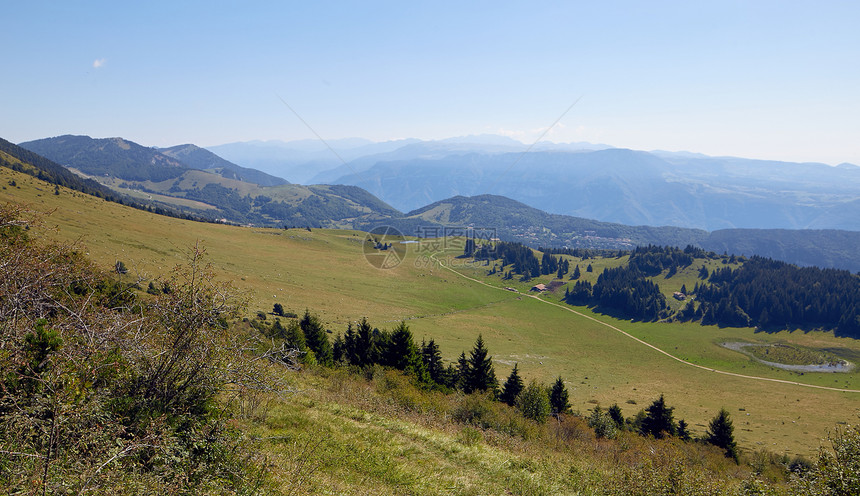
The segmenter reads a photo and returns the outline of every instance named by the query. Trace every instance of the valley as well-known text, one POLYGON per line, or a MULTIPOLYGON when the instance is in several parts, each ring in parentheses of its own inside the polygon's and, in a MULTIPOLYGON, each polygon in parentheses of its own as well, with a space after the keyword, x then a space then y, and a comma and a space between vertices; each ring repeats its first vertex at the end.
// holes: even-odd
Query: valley
MULTIPOLYGON (((718 345, 726 340, 765 343, 786 342, 814 349, 844 349, 856 355, 860 347, 855 341, 820 332, 756 333, 751 329, 720 328, 695 324, 632 322, 612 318, 581 307, 566 307, 558 293, 527 297, 534 282, 502 281, 499 276, 487 276, 487 266, 462 264, 462 244, 454 239, 444 252, 431 252, 437 260, 448 260, 447 269, 427 261, 421 243, 409 245, 406 258, 396 269, 379 270, 365 260, 362 250, 363 232, 319 229, 266 229, 204 224, 153 215, 61 188, 59 195, 37 179, 2 168, 0 172, 0 200, 21 202, 36 211, 51 212, 44 221, 57 229, 49 236, 80 243, 87 254, 107 268, 120 260, 130 269, 125 279, 146 281, 167 274, 172 266, 182 261, 187 247, 201 240, 217 273, 235 283, 250 298, 249 312, 270 311, 275 302, 300 315, 306 308, 319 314, 332 336, 345 331, 347 324, 365 317, 375 326, 390 329, 404 320, 418 339, 435 339, 448 363, 470 347, 479 333, 484 336, 501 378, 517 363, 525 377, 549 382, 559 374, 566 379, 574 411, 586 412, 597 404, 607 406, 617 402, 628 417, 662 393, 676 410, 676 418, 686 418, 696 435, 703 434, 708 419, 723 406, 735 413, 737 441, 746 453, 762 448, 778 453, 812 455, 832 426, 856 419, 858 393, 803 387, 790 382, 847 390, 860 388, 857 372, 834 374, 799 374, 766 366, 718 345), (701 368, 691 367, 617 331, 613 327, 701 368), (757 376, 786 382, 761 381, 738 376, 757 376), (740 375, 729 376, 712 372, 711 368, 740 375), (518 294, 503 289, 514 286, 518 294)), ((622 263, 614 259, 592 259, 594 278, 604 268, 622 263)), ((678 281, 690 281, 690 275, 680 273, 678 281)))

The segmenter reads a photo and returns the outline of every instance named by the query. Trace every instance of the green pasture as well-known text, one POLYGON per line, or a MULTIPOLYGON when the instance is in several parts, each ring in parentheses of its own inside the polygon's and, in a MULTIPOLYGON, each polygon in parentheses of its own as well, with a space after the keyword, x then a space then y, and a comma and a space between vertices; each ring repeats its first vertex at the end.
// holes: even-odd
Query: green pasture
MULTIPOLYGON (((816 451, 822 438, 839 422, 856 422, 860 395, 724 375, 680 363, 612 329, 568 311, 567 307, 623 330, 675 356, 701 366, 735 373, 845 389, 860 389, 858 373, 802 375, 761 365, 746 355, 718 346, 722 341, 783 342, 814 349, 826 349, 839 356, 859 357, 860 344, 817 332, 757 333, 753 330, 623 321, 559 303, 565 288, 537 297, 558 307, 533 299, 528 289, 537 282, 549 283, 551 276, 524 282, 485 275, 492 266, 470 265, 455 256, 463 252, 461 242, 408 244, 405 258, 395 269, 379 270, 365 259, 363 232, 335 230, 263 229, 196 223, 146 213, 60 188, 60 195, 53 195, 54 186, 0 167, 0 201, 24 202, 33 210, 51 213, 45 217, 45 235, 77 244, 97 262, 108 268, 120 259, 131 271, 123 277, 144 282, 167 275, 175 264, 182 263, 190 245, 202 242, 215 269, 248 295, 248 314, 271 310, 275 302, 298 314, 306 308, 318 314, 334 335, 345 331, 347 323, 366 317, 375 326, 388 329, 405 319, 418 341, 433 338, 440 344, 444 358, 451 361, 472 347, 478 334, 482 334, 495 360, 497 375, 502 382, 515 362, 524 376, 549 382, 559 375, 566 379, 574 409, 585 413, 596 404, 606 407, 617 402, 626 416, 632 416, 662 393, 678 418, 686 419, 697 436, 704 433, 708 421, 724 406, 733 414, 738 442, 745 451, 764 448, 780 453, 809 455, 816 451), (462 274, 487 282, 491 287, 466 279, 437 264, 431 253, 462 274)), ((593 282, 604 267, 620 265, 625 259, 596 259, 578 261, 583 278, 593 282), (590 262, 595 271, 585 272, 590 262)), ((696 264, 669 280, 668 294, 694 282, 696 264)))

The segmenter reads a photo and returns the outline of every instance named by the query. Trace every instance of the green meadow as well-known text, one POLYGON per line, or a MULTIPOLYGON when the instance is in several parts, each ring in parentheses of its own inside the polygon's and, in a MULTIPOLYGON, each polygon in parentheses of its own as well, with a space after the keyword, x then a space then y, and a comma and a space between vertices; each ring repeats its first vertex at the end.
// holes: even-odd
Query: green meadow
MULTIPOLYGON (((274 303, 281 303, 289 312, 302 313, 306 308, 319 315, 333 335, 344 332, 348 323, 366 317, 374 327, 390 328, 405 319, 417 340, 435 338, 449 362, 472 347, 478 334, 482 334, 494 358, 497 375, 502 382, 516 362, 525 378, 549 382, 559 375, 566 380, 574 409, 584 413, 598 404, 605 407, 618 403, 628 418, 663 393, 678 418, 685 418, 696 435, 703 435, 708 422, 722 406, 730 410, 735 422, 735 435, 743 452, 763 448, 777 453, 812 455, 836 424, 857 421, 860 393, 839 391, 860 389, 859 373, 795 373, 767 366, 745 354, 719 346, 721 342, 784 343, 814 350, 819 349, 855 362, 860 353, 860 343, 821 332, 758 333, 753 329, 720 328, 695 324, 631 322, 593 313, 590 309, 560 304, 564 288, 535 297, 528 289, 538 282, 548 283, 551 276, 526 282, 486 274, 491 267, 454 258, 463 251, 461 240, 408 244, 405 259, 394 269, 380 270, 367 261, 364 251, 365 233, 345 230, 262 229, 198 223, 157 216, 63 189, 55 196, 53 186, 7 169, 0 169, 0 200, 24 203, 32 210, 45 213, 46 236, 79 244, 82 251, 107 268, 120 260, 131 270, 123 277, 143 282, 167 275, 193 244, 201 241, 215 270, 247 295, 249 313, 270 312, 274 303), (632 338, 639 339, 689 363, 683 363, 632 338), (808 387, 787 382, 829 387, 837 390, 808 387), (709 369, 737 374, 727 376, 709 369)), ((672 292, 695 284, 698 263, 669 279, 655 278, 673 305, 672 292)), ((625 259, 571 260, 571 271, 578 262, 584 279, 594 280, 603 268, 623 263, 625 259), (594 272, 585 272, 590 262, 594 272)), ((721 262, 708 261, 715 269, 721 262)))

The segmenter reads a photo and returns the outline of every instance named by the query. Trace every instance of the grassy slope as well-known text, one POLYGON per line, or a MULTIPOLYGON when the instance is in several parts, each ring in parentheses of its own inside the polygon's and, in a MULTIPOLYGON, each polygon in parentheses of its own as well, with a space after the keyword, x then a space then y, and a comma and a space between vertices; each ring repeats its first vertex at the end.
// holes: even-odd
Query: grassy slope
MULTIPOLYGON (((598 442, 583 420, 567 417, 562 425, 554 422, 541 427, 521 419, 522 436, 507 436, 492 430, 483 431, 451 420, 449 413, 467 401, 463 396, 415 392, 397 372, 375 373, 370 381, 338 371, 308 371, 292 376, 299 391, 289 402, 275 402, 260 408, 256 422, 238 421, 253 437, 256 448, 268 454, 276 486, 287 489, 288 494, 371 494, 386 495, 419 494, 448 495, 516 494, 522 495, 601 494, 626 471, 647 468, 637 473, 650 487, 641 493, 649 494, 668 485, 665 476, 681 463, 687 467, 679 486, 694 482, 722 493, 748 476, 749 469, 726 460, 719 451, 677 442, 650 442, 629 432, 614 442, 598 442)), ((628 485, 614 494, 631 494, 628 485)), ((496 404, 502 415, 509 408, 496 404)))
MULTIPOLYGON (((677 417, 687 419, 696 434, 702 434, 709 419, 724 405, 734 414, 738 440, 743 448, 766 447, 778 452, 809 454, 817 449, 820 440, 837 422, 854 420, 860 395, 817 390, 723 376, 682 365, 608 328, 565 311, 516 294, 479 285, 429 263, 413 244, 408 259, 395 270, 380 271, 366 262, 360 249, 364 234, 350 231, 263 230, 195 223, 153 215, 64 190, 54 197, 53 187, 7 169, 0 169, 0 200, 27 201, 34 210, 55 210, 47 224, 59 226, 56 236, 82 242, 92 257, 108 266, 121 259, 131 270, 129 277, 152 278, 166 273, 196 240, 203 240, 215 268, 250 293, 251 310, 270 310, 274 302, 282 302, 287 309, 298 312, 310 307, 335 332, 343 332, 347 322, 367 316, 373 325, 390 328, 400 319, 407 319, 417 339, 434 337, 441 345, 444 357, 450 360, 471 347, 477 334, 482 332, 496 360, 497 374, 502 380, 516 361, 525 377, 548 381, 560 373, 568 382, 574 408, 584 412, 597 401, 605 407, 617 401, 628 417, 664 392, 677 417), (8 186, 10 178, 15 180, 21 189, 8 186)), ((799 375, 762 366, 743 355, 715 345, 720 340, 776 341, 785 340, 808 346, 860 348, 854 341, 836 339, 826 334, 755 334, 750 330, 694 326, 632 323, 597 315, 598 320, 609 322, 692 362, 736 372, 858 389, 858 373, 834 375, 814 374, 799 375)), ((603 265, 621 263, 615 260, 596 260, 592 275, 584 272, 588 262, 579 264, 584 276, 596 278, 603 265)), ((516 286, 525 292, 532 284, 494 278, 488 279, 497 286, 516 286)), ((482 267, 470 273, 483 277, 487 269, 482 267)), ((557 301, 560 295, 548 295, 541 298, 557 301)), ((451 254, 463 247, 450 246, 451 254)))

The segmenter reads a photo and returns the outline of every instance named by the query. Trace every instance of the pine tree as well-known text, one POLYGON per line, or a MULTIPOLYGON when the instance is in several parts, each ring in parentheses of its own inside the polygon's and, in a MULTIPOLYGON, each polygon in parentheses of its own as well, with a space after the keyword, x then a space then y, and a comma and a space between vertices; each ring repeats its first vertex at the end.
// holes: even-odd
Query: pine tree
POLYGON ((498 382, 496 378, 492 361, 492 357, 488 357, 488 350, 485 345, 481 335, 478 336, 475 346, 470 355, 469 360, 468 372, 463 390, 468 394, 478 391, 488 391, 495 394, 498 387, 498 382))
POLYGON ((285 339, 287 347, 297 349, 303 352, 308 351, 304 333, 296 320, 292 320, 287 328, 285 339))
POLYGON ((581 273, 578 263, 575 267, 575 268, 571 277, 571 279, 576 280, 580 278, 581 277, 581 273))
POLYGON ((465 355, 465 352, 461 352, 457 362, 456 387, 461 390, 465 391, 468 378, 470 375, 470 364, 468 360, 465 355))
POLYGON ((272 325, 269 331, 269 336, 279 339, 285 339, 286 335, 286 328, 282 324, 279 318, 275 318, 275 320, 272 325))
POLYGON ((607 412, 610 417, 615 423, 618 428, 621 429, 625 426, 625 420, 623 416, 622 411, 618 404, 616 403, 609 408, 607 412))
POLYGON ((738 455, 736 443, 733 434, 733 425, 728 412, 723 407, 718 414, 710 423, 706 439, 707 442, 725 450, 725 456, 733 459, 738 462, 738 455))
POLYGON ((464 257, 471 257, 476 250, 476 246, 475 239, 467 237, 465 241, 464 253, 464 257))
POLYGON ((419 360, 417 347, 414 343, 412 335, 405 323, 401 322, 392 332, 389 345, 385 351, 385 363, 399 370, 404 370, 419 360))
POLYGON ((385 350, 385 354, 384 363, 415 377, 421 383, 429 383, 430 377, 424 365, 420 351, 414 342, 411 332, 405 322, 401 322, 391 333, 390 340, 385 350))
MULTIPOLYGON (((356 354, 356 334, 353 328, 352 323, 348 323, 347 330, 343 338, 343 348, 342 355, 344 360, 351 365, 358 365, 359 360, 356 354)), ((337 353, 335 353, 336 361, 337 359, 337 353)))
POLYGON ((344 339, 339 332, 336 337, 332 346, 332 355, 334 363, 338 363, 346 361, 346 350, 345 343, 344 339))
POLYGON ((586 272, 590 273, 593 272, 593 268, 590 262, 586 269, 586 272))
POLYGON ((661 396, 650 405, 646 410, 646 416, 643 420, 640 430, 641 435, 650 435, 657 439, 661 439, 667 435, 675 435, 676 429, 673 418, 673 408, 666 406, 662 393, 661 396))
POLYGON ((299 324, 304 333, 307 346, 315 354, 317 363, 330 367, 333 363, 333 351, 326 332, 320 320, 316 315, 311 315, 307 309, 299 324))
POLYGON ((524 387, 524 383, 518 372, 518 364, 515 365, 511 373, 506 380, 503 386, 502 392, 500 396, 501 401, 511 406, 515 406, 517 396, 521 393, 524 387))
POLYGON ((365 317, 357 326, 357 328, 354 347, 355 365, 362 366, 371 365, 380 361, 379 351, 373 330, 365 317))
POLYGON ((553 385, 550 396, 550 402, 553 415, 554 414, 560 414, 567 413, 570 409, 569 394, 560 375, 553 385))
POLYGON ((422 348, 421 352, 424 365, 429 374, 431 379, 438 384, 445 385, 445 369, 442 362, 441 350, 432 338, 428 343, 422 343, 422 348))
POLYGON ((685 420, 681 419, 678 421, 677 432, 677 437, 683 441, 687 441, 691 440, 691 437, 688 426, 685 420))

